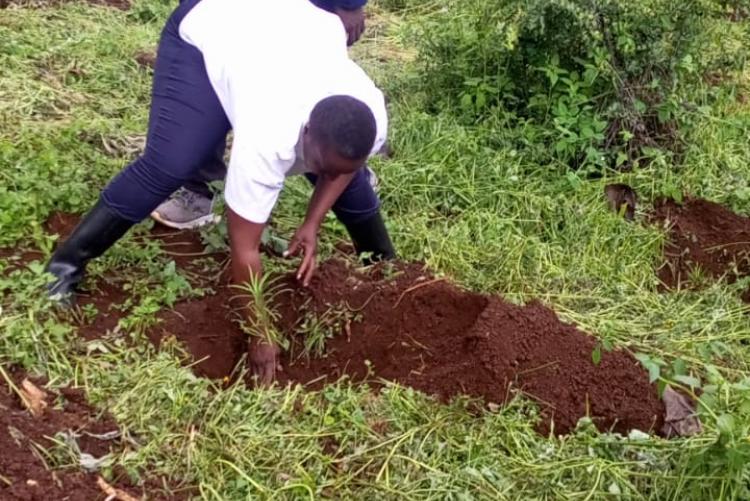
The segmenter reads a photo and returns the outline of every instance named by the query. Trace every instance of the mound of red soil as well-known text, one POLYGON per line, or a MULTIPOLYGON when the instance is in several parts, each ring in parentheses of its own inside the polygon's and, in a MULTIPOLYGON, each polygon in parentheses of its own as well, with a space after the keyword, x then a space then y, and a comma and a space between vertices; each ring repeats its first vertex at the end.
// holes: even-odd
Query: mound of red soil
MULTIPOLYGON (((53 439, 58 433, 73 434, 81 452, 90 454, 96 459, 111 453, 120 440, 107 440, 106 434, 119 430, 111 418, 99 416, 86 402, 81 391, 72 389, 63 389, 58 396, 48 393, 48 407, 41 416, 35 418, 21 406, 20 399, 12 392, 4 381, 0 380, 0 480, 0 499, 47 500, 55 499, 90 501, 108 497, 97 484, 97 475, 77 469, 49 470, 46 466, 39 448, 48 449, 55 447, 53 439), (55 405, 56 400, 61 401, 62 405, 55 405)), ((110 484, 135 496, 143 495, 143 488, 133 488, 123 475, 123 478, 110 484)), ((24 378, 22 373, 12 375, 16 385, 24 378)), ((161 495, 158 499, 172 499, 166 495, 161 495)), ((35 381, 38 387, 42 387, 42 381, 35 381)))
MULTIPOLYGON (((317 387, 345 376, 357 382, 366 381, 377 386, 379 378, 399 382, 445 399, 460 395, 479 397, 490 403, 504 404, 518 391, 538 402, 542 415, 539 431, 570 432, 580 417, 590 415, 599 428, 625 432, 631 429, 660 430, 664 408, 645 372, 631 355, 622 351, 604 353, 598 366, 591 361, 596 339, 559 320, 553 312, 537 302, 521 307, 506 303, 500 298, 469 293, 425 273, 420 265, 382 266, 364 274, 335 259, 322 264, 310 288, 304 290, 288 279, 289 291, 278 297, 283 329, 292 339, 292 349, 283 357, 280 383, 297 382, 317 387), (349 319, 327 342, 324 356, 311 358, 302 354, 304 341, 296 332, 306 316, 324 316, 332 307, 349 319)), ((236 322, 230 305, 237 292, 234 288, 213 286, 217 293, 199 300, 183 302, 161 316, 162 321, 147 334, 156 345, 172 335, 182 342, 195 360, 196 373, 213 378, 228 377, 245 354, 247 337, 236 322)), ((183 269, 196 267, 196 258, 206 256, 196 233, 171 231, 157 226, 152 233, 183 269)), ((123 315, 112 308, 104 294, 94 293, 89 297, 100 312, 89 335, 84 327, 83 334, 92 337, 111 326, 98 324, 100 317, 114 323, 123 315)), ((67 236, 77 221, 74 216, 57 214, 48 221, 47 231, 67 236)), ((118 302, 118 292, 104 287, 104 292, 118 302)))
POLYGON ((730 283, 750 273, 750 218, 741 216, 718 204, 703 199, 688 199, 682 205, 672 200, 660 200, 656 202, 653 220, 669 226, 669 241, 664 250, 666 261, 657 271, 660 280, 669 288, 690 287, 690 273, 697 269, 714 278, 726 278, 730 283))
POLYGON ((220 379, 230 376, 235 367, 247 350, 247 337, 235 322, 236 318, 230 306, 231 299, 238 293, 229 287, 217 287, 217 294, 200 299, 177 304, 174 309, 160 315, 161 322, 147 332, 149 339, 158 347, 165 338, 175 336, 184 346, 197 363, 194 367, 195 374, 213 379, 220 379))
MULTIPOLYGON (((569 433, 580 418, 589 415, 600 429, 626 432, 633 429, 660 430, 664 408, 644 370, 631 355, 623 351, 604 352, 598 366, 591 359, 597 341, 569 324, 562 323, 551 310, 536 302, 521 307, 506 303, 502 299, 470 293, 425 273, 420 265, 400 265, 389 273, 382 267, 364 275, 339 260, 323 262, 309 290, 296 288, 278 297, 283 328, 293 338, 292 349, 283 356, 280 383, 297 382, 316 388, 345 376, 357 382, 377 383, 378 377, 410 386, 446 400, 458 395, 479 397, 490 403, 504 404, 518 391, 538 402, 542 415, 539 432, 569 433), (327 343, 323 357, 302 355, 303 338, 294 334, 306 314, 321 316, 332 308, 347 313, 349 320, 327 343)), ((151 333, 157 340, 171 334, 183 342, 196 358, 210 357, 197 364, 198 373, 215 377, 227 376, 245 353, 246 337, 232 319, 229 299, 236 294, 230 289, 221 289, 216 296, 181 304, 151 333)))

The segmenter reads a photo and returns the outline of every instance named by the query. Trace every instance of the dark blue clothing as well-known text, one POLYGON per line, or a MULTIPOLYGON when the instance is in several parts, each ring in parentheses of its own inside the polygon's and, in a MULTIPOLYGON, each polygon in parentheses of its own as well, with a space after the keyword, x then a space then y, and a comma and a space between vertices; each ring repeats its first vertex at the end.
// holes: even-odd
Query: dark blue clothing
MULTIPOLYGON (((332 209, 337 218, 345 225, 358 224, 363 222, 369 219, 379 211, 380 205, 380 201, 378 196, 374 190, 370 181, 370 172, 366 169, 360 169, 347 187, 334 204, 332 209)), ((305 176, 313 185, 317 180, 317 176, 308 172, 305 176)))
MULTIPOLYGON (((134 222, 144 219, 176 190, 191 180, 200 180, 205 171, 213 170, 213 175, 220 179, 226 174, 222 157, 226 136, 231 126, 208 78, 202 53, 198 49, 182 40, 179 35, 179 23, 200 0, 183 0, 170 17, 161 35, 154 72, 151 104, 146 147, 142 155, 117 175, 102 192, 102 200, 121 217, 134 222)), ((334 205, 334 212, 344 224, 355 224, 377 213, 379 208, 379 200, 369 182, 368 174, 362 168, 334 205)))
POLYGON ((367 2, 367 0, 309 0, 318 7, 328 11, 333 12, 336 8, 340 8, 346 10, 354 10, 364 6, 367 2))

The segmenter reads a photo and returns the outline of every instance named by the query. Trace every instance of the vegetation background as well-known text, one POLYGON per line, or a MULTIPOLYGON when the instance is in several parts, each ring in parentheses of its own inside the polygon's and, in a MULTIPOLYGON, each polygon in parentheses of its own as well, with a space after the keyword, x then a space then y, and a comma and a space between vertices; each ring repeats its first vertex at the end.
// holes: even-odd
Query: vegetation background
MULTIPOLYGON (((76 326, 97 313, 92 308, 61 317, 42 298, 43 258, 17 270, 13 263, 28 249, 41 249, 46 257, 55 243, 41 225, 53 211, 84 212, 108 180, 142 148, 149 103, 150 71, 137 62, 138 55, 152 53, 174 0, 135 0, 128 11, 78 1, 12 0, 0 17, 0 247, 11 248, 0 258, 2 301, 0 321, 0 364, 17 364, 48 376, 52 385, 83 385, 92 403, 116 416, 131 444, 108 466, 123 465, 135 480, 148 473, 166 475, 207 499, 279 498, 418 499, 750 499, 750 328, 747 306, 740 299, 750 280, 705 282, 703 288, 662 294, 653 269, 660 264, 666 229, 647 224, 650 202, 659 197, 701 196, 750 214, 750 113, 747 59, 750 37, 747 0, 372 0, 366 36, 352 51, 390 97, 392 158, 376 160, 389 227, 402 258, 421 261, 475 290, 499 293, 518 303, 538 298, 609 346, 628 347, 659 380, 701 386, 700 411, 705 433, 689 439, 664 440, 644 433, 627 437, 598 433, 585 421, 571 437, 544 437, 534 433, 535 405, 519 397, 506 407, 473 415, 466 400, 443 406, 412 390, 390 385, 378 395, 343 382, 312 393, 297 387, 250 391, 240 384, 221 391, 180 365, 184 355, 176 345, 155 352, 142 334, 157 312, 180 299, 211 292, 195 288, 156 243, 145 238, 148 221, 91 267, 91 280, 115 281, 129 291, 128 313, 112 336, 86 344, 76 336, 76 326), (627 182, 641 197, 634 225, 609 211, 602 195, 605 184, 627 182)), ((289 185, 274 217, 274 235, 289 236, 301 218, 309 187, 296 180, 289 185)), ((323 251, 328 253, 345 232, 332 218, 325 225, 323 251)), ((205 235, 211 245, 222 243, 221 226, 205 235)), ((69 464, 71 455, 56 451, 54 465, 69 464)))

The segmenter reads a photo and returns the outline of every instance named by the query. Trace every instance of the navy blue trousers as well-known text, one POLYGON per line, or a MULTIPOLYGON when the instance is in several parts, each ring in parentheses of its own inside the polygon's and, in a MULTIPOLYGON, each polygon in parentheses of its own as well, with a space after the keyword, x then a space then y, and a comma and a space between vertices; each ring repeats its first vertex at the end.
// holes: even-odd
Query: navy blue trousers
MULTIPOLYGON (((209 81, 201 51, 181 39, 178 32, 180 22, 200 0, 183 0, 170 17, 161 35, 154 72, 152 95, 146 145, 144 153, 117 175, 103 191, 102 198, 107 205, 123 218, 135 222, 143 220, 160 204, 181 186, 200 192, 207 190, 205 182, 224 178, 226 170, 223 160, 226 137, 232 127, 209 81)), ((344 225, 361 223, 378 212, 380 202, 369 181, 369 175, 365 169, 360 169, 333 207, 334 213, 344 225)), ((307 178, 314 183, 316 178, 308 173, 307 178)), ((254 168, 250 165, 243 168, 254 168)))

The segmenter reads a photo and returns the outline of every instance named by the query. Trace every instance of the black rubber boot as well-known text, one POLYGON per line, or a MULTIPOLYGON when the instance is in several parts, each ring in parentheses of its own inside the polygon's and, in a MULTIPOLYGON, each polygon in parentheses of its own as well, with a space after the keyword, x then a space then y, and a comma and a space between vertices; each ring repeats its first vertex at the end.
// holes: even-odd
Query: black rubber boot
POLYGON ((396 254, 380 212, 379 212, 367 220, 356 224, 345 224, 346 228, 351 238, 358 255, 369 254, 369 257, 364 259, 365 264, 370 264, 379 261, 396 259, 396 254))
POLYGON ((84 276, 86 264, 89 260, 100 256, 127 232, 135 223, 124 219, 115 213, 100 199, 77 226, 72 234, 55 250, 45 270, 57 278, 48 285, 48 292, 50 296, 56 296, 65 304, 72 304, 75 290, 84 276))

